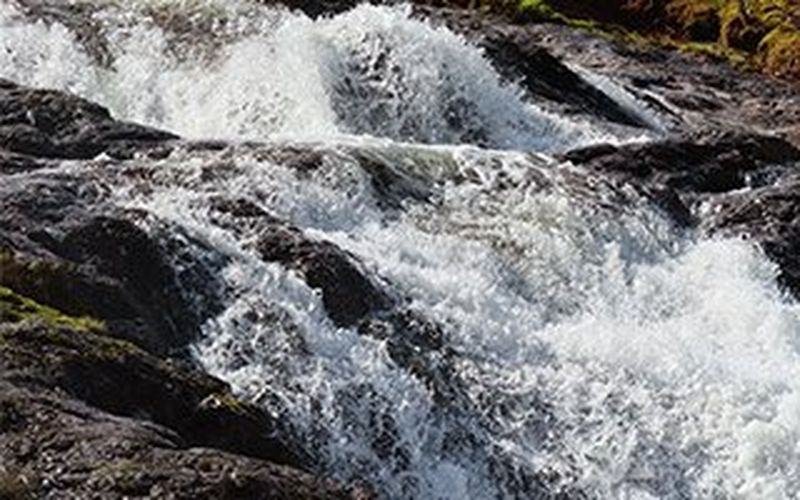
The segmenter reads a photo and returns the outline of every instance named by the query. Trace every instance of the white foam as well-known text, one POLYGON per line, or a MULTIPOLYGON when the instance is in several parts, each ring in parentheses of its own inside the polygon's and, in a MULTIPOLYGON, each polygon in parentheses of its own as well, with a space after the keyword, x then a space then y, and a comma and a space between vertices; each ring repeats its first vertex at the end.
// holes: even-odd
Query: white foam
MULTIPOLYGON (((800 309, 774 287, 775 266, 747 242, 726 240, 697 241, 675 233, 660 215, 632 197, 609 212, 598 200, 621 196, 600 182, 527 155, 458 148, 393 147, 382 150, 390 165, 419 167, 419 158, 427 158, 427 182, 442 190, 435 204, 410 205, 402 217, 386 219, 378 208, 368 178, 348 151, 326 152, 323 168, 307 178, 246 155, 236 158, 236 174, 205 181, 198 173, 204 163, 175 157, 153 167, 162 181, 155 193, 134 196, 120 189, 121 202, 145 209, 185 227, 232 259, 224 278, 235 293, 226 312, 206 325, 207 340, 197 347, 199 358, 210 371, 232 382, 239 392, 275 410, 287 411, 323 469, 338 478, 367 480, 388 498, 481 498, 511 494, 515 487, 492 474, 493 467, 510 459, 531 472, 557 473, 563 483, 599 498, 793 498, 799 493, 800 309), (475 411, 442 410, 427 386, 392 361, 384 343, 332 325, 317 295, 293 273, 260 261, 248 247, 255 235, 238 239, 207 220, 207 196, 236 193, 306 229, 314 237, 329 240, 359 256, 367 268, 394 284, 416 309, 447 326, 448 342, 454 353, 452 382, 470 396, 452 403, 475 411), (388 456, 375 447, 384 414, 391 416, 395 428, 388 456), (454 432, 472 434, 482 451, 452 451, 454 432)), ((366 155, 368 150, 348 145, 347 150, 366 155)))
MULTIPOLYGON (((386 498, 510 498, 520 486, 497 471, 541 473, 592 498, 765 498, 788 499, 800 497, 800 309, 776 289, 774 266, 750 243, 732 240, 700 240, 676 231, 644 201, 540 155, 444 145, 428 147, 391 141, 458 143, 483 126, 487 145, 545 152, 597 140, 603 135, 591 126, 545 115, 498 80, 478 51, 453 34, 410 19, 402 10, 363 6, 342 16, 316 21, 243 3, 185 2, 176 7, 233 20, 214 42, 177 55, 174 39, 135 8, 125 17, 113 5, 95 15, 110 32, 112 67, 95 64, 64 26, 21 21, 12 6, 0 6, 0 65, 3 75, 33 85, 63 88, 104 102, 119 116, 172 129, 193 137, 325 139, 320 168, 302 174, 276 165, 247 149, 214 153, 175 153, 164 160, 135 162, 152 171, 145 190, 132 176, 105 177, 119 206, 141 208, 182 229, 228 262, 220 279, 226 284, 225 311, 204 325, 204 339, 196 346, 198 358, 210 372, 232 382, 238 393, 285 415, 321 472, 342 480, 367 480, 386 498), (310 237, 331 241, 355 255, 413 308, 446 327, 451 405, 391 358, 386 342, 333 325, 319 296, 296 273, 261 260, 253 247, 259 235, 243 226, 240 234, 214 223, 208 211, 211 197, 246 198, 302 229, 310 237), (407 202, 403 210, 384 212, 358 158, 365 156, 418 180, 434 194, 428 203, 407 202), (469 110, 455 123, 448 114, 455 102, 469 110)), ((63 168, 92 175, 91 168, 66 163, 63 168)))
POLYGON ((116 116, 172 130, 189 137, 248 139, 287 138, 311 140, 353 134, 386 137, 397 140, 431 143, 474 143, 499 148, 514 148, 550 151, 614 138, 586 123, 577 123, 549 114, 522 100, 518 88, 502 83, 478 50, 452 33, 409 18, 409 11, 364 5, 348 13, 316 21, 281 11, 204 2, 170 5, 156 2, 151 8, 172 9, 199 24, 208 17, 217 30, 192 34, 195 46, 180 45, 151 18, 120 11, 110 6, 91 17, 106 32, 112 67, 95 64, 70 31, 58 24, 26 24, 7 12, 0 21, 4 27, 0 47, 3 75, 26 84, 66 89, 108 105, 116 116))

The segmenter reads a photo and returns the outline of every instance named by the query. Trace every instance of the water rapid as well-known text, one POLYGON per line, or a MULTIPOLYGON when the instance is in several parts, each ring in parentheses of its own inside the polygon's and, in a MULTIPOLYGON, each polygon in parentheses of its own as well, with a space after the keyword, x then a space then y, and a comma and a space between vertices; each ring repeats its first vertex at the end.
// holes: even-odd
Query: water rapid
MULTIPOLYGON (((364 481, 385 498, 547 498, 560 492, 576 498, 658 499, 787 499, 800 497, 800 307, 777 288, 775 266, 748 241, 704 238, 676 227, 638 193, 552 157, 576 146, 633 140, 585 117, 552 114, 534 103, 512 82, 503 82, 479 49, 452 32, 412 18, 407 8, 366 6, 315 21, 300 14, 238 1, 122 1, 89 3, 93 37, 61 22, 23 15, 22 5, 6 0, 0 4, 0 76, 29 85, 67 90, 107 106, 115 116, 169 130, 192 140, 231 140, 229 148, 204 150, 178 149, 163 158, 136 158, 111 180, 96 175, 116 206, 148 213, 142 224, 151 231, 172 226, 216 269, 220 282, 204 292, 222 297, 223 311, 208 321, 192 353, 209 372, 231 383, 237 392, 285 419, 319 472, 336 479, 364 481), (292 268, 260 258, 260 227, 228 219, 213 208, 220 198, 243 200, 315 241, 329 242, 350 255, 406 315, 434 327, 441 340, 434 348, 408 339, 365 335, 361 328, 332 320, 319 293, 292 268), (276 151, 309 150, 318 160, 314 169, 291 168, 276 151), (390 190, 374 181, 389 178, 390 190)), ((58 167, 66 174, 93 176, 67 160, 58 167)), ((636 99, 619 93, 626 107, 636 108, 636 99)), ((92 163, 99 171, 109 159, 99 156, 92 163)))

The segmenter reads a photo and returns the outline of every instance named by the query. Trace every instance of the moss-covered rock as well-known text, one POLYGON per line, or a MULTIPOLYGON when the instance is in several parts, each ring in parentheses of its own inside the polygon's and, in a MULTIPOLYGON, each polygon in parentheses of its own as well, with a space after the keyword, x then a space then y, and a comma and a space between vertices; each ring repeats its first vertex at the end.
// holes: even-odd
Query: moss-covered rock
POLYGON ((88 317, 78 317, 70 316, 50 307, 44 306, 32 300, 17 294, 8 288, 0 286, 0 322, 17 322, 29 320, 41 321, 52 327, 61 327, 83 332, 94 331, 100 331, 104 329, 104 325, 101 321, 88 317))
POLYGON ((108 495, 130 495, 159 498, 166 494, 184 498, 271 498, 278 491, 283 498, 342 498, 357 494, 286 466, 304 467, 297 455, 288 447, 282 423, 255 406, 234 397, 225 383, 183 363, 158 358, 126 341, 108 336, 101 322, 88 318, 73 317, 36 302, 5 287, 0 287, 0 449, 4 449, 2 465, 14 468, 0 471, 0 498, 38 498, 49 494, 61 497, 108 495), (58 453, 62 467, 54 469, 50 457, 58 453), (202 460, 202 468, 192 472, 183 469, 202 460), (189 451, 196 446, 214 449, 189 451), (32 470, 44 476, 39 482, 32 470))
POLYGON ((218 447, 284 463, 293 463, 292 454, 281 442, 268 436, 276 432, 278 424, 257 407, 235 400, 224 383, 178 362, 156 358, 127 341, 109 337, 103 333, 101 324, 87 318, 72 318, 0 287, 0 300, 5 310, 11 310, 12 322, 0 323, 0 371, 22 373, 30 380, 43 387, 58 387, 70 395, 104 411, 127 416, 147 415, 148 419, 174 430, 188 443, 218 447), (208 399, 227 402, 222 405, 211 405, 208 399))
MULTIPOLYGON (((729 60, 739 66, 753 67, 770 75, 796 81, 800 80, 800 4, 790 0, 606 0, 591 2, 576 0, 520 0, 517 4, 517 12, 510 16, 518 22, 545 21, 562 23, 577 27, 588 27, 593 31, 602 31, 629 38, 621 29, 643 35, 649 42, 729 60)), ((504 14, 510 12, 507 2, 487 2, 494 12, 504 14)))

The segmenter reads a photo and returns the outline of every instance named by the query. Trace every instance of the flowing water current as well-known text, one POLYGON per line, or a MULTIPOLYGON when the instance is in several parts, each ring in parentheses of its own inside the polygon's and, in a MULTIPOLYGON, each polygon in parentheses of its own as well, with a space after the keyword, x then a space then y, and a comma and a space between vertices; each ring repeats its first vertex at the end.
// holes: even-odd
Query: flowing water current
MULTIPOLYGON (((147 211, 153 220, 176 227, 218 266, 223 312, 207 322, 193 353, 208 371, 231 383, 238 394, 261 404, 286 420, 320 473, 337 479, 363 481, 385 498, 545 498, 560 491, 576 497, 630 499, 800 498, 800 308, 777 289, 775 268, 756 247, 739 240, 708 240, 676 228, 637 194, 552 159, 552 154, 585 144, 633 141, 589 119, 546 112, 512 83, 503 82, 477 48, 451 32, 412 18, 405 8, 363 6, 334 17, 312 20, 303 15, 235 1, 96 1, 91 6, 92 31, 101 43, 67 23, 24 16, 15 1, 0 0, 0 76, 28 85, 67 90, 107 106, 116 117, 166 129, 190 139, 224 139, 240 145, 219 151, 176 150, 164 158, 138 160, 150 173, 147 186, 122 175, 110 185, 115 205, 147 211), (357 257, 367 272, 400 299, 406 309, 440 326, 446 347, 431 357, 439 366, 435 385, 410 366, 393 357, 390 342, 332 322, 319 295, 294 271, 262 260, 255 249, 257 229, 221 223, 209 207, 220 196, 247 200, 315 240, 328 241, 357 257), (407 180, 421 195, 391 201, 376 188, 366 163, 407 180), (288 168, 256 143, 314 151, 322 158, 311 172, 288 168)), ((81 166, 65 161, 59 169, 75 173, 81 166)), ((608 78, 595 77, 592 84, 613 86, 608 78)), ((623 105, 637 106, 629 95, 623 105)))

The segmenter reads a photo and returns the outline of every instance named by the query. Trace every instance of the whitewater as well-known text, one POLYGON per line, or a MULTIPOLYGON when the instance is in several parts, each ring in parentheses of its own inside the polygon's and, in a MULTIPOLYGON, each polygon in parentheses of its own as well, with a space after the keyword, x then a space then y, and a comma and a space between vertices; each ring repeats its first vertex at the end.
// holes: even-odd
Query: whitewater
MULTIPOLYGON (((151 183, 148 187, 125 175, 105 185, 116 205, 150 214, 142 223, 152 232, 168 223, 196 243, 220 274, 212 292, 224 298, 224 311, 207 322, 192 354, 207 371, 231 384, 237 394, 284 418, 320 474, 339 480, 365 482, 383 498, 465 499, 510 498, 691 499, 800 499, 800 308, 776 283, 777 269, 754 244, 739 239, 707 238, 678 227, 636 192, 554 158, 572 148, 601 143, 624 143, 659 134, 656 116, 606 77, 587 78, 654 127, 649 131, 622 131, 581 115, 560 115, 535 103, 513 82, 503 81, 477 47, 446 29, 413 18, 409 8, 363 5, 341 15, 313 20, 299 13, 237 1, 94 1, 92 18, 106 43, 79 38, 75 27, 24 17, 16 1, 0 0, 0 76, 26 85, 67 90, 108 107, 115 117, 154 126, 196 141, 230 140, 232 147, 201 151, 177 150, 162 158, 138 158, 151 183), (443 347, 419 354, 421 367, 399 363, 394 340, 362 334, 357 327, 338 326, 327 314, 320 295, 294 271, 258 257, 255 227, 230 227, 209 208, 221 195, 246 200, 315 240, 329 242, 355 256, 367 272, 410 311, 441 327, 443 347), (320 168, 302 173, 259 151, 260 145, 311 150, 321 157, 320 168), (375 188, 374 169, 403 180, 406 189, 396 197, 375 188), (183 19, 189 28, 177 33, 169 23, 183 19)), ((67 160, 57 168, 74 173, 79 167, 67 160)))

